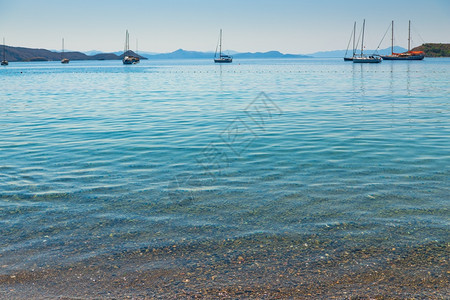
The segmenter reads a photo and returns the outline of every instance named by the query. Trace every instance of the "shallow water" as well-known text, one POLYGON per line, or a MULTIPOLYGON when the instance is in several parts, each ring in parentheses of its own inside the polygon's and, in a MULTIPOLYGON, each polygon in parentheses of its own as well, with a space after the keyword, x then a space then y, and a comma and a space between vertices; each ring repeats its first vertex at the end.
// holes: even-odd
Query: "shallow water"
POLYGON ((65 65, 56 62, 14 63, 0 70, 2 89, 0 102, 0 275, 41 266, 53 267, 82 262, 91 258, 147 248, 160 248, 198 243, 217 243, 229 239, 251 238, 262 235, 279 236, 314 236, 322 241, 334 240, 333 247, 412 247, 430 243, 448 243, 450 137, 450 59, 428 59, 416 62, 385 62, 374 65, 357 65, 337 59, 270 60, 245 60, 228 65, 215 65, 209 61, 143 61, 140 65, 124 66, 117 61, 75 62, 65 65))

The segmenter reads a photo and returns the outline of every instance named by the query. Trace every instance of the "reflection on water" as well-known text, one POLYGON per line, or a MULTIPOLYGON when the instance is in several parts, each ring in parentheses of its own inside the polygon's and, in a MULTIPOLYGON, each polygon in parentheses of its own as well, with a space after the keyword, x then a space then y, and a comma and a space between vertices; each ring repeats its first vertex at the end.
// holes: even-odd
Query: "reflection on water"
MULTIPOLYGON (((447 241, 448 185, 449 146, 448 79, 448 60, 367 65, 313 59, 309 60, 252 60, 225 66, 215 65, 210 61, 142 62, 138 65, 125 67, 114 62, 76 62, 64 67, 51 63, 33 63, 14 64, 0 73, 5 96, 0 99, 0 212, 1 218, 0 265, 7 265, 0 272, 5 273, 35 265, 60 265, 93 257, 150 247, 182 246, 208 241, 215 245, 227 239, 251 238, 257 235, 292 236, 296 239, 311 238, 328 247, 397 247, 447 241), (246 110, 262 91, 284 113, 262 120, 246 110), (205 170, 205 165, 218 175, 212 179, 205 170)), ((269 102, 262 102, 253 110, 272 116, 273 110, 266 110, 269 102)))

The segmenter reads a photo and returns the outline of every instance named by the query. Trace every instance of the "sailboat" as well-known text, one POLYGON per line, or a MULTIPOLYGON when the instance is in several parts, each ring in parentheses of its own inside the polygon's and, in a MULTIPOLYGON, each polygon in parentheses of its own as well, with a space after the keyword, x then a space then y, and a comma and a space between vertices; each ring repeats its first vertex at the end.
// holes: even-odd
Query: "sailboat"
POLYGON ((61 59, 61 63, 66 64, 70 63, 69 62, 69 59, 68 58, 64 58, 64 37, 62 40, 62 48, 61 59))
POLYGON ((6 59, 6 53, 5 38, 3 38, 3 61, 2 59, 1 64, 2 66, 6 66, 8 65, 8 61, 6 59))
POLYGON ((130 51, 129 46, 129 34, 127 29, 126 32, 126 38, 124 52, 124 56, 122 60, 123 64, 129 65, 130 64, 135 64, 140 62, 140 58, 139 57, 127 54, 130 51))
POLYGON ((214 58, 214 62, 217 63, 232 63, 232 57, 227 55, 222 54, 222 29, 220 29, 219 47, 219 57, 217 57, 217 46, 214 58))
POLYGON ((407 52, 399 53, 394 53, 394 21, 392 21, 391 27, 392 31, 391 46, 391 55, 381 56, 384 60, 423 60, 424 58, 424 52, 422 51, 412 51, 410 50, 411 42, 411 21, 409 21, 408 36, 408 50, 407 52))
POLYGON ((353 41, 353 53, 352 57, 347 57, 348 47, 350 44, 350 40, 346 51, 346 52, 344 56, 344 61, 352 61, 356 54, 355 42, 356 32, 356 22, 354 22, 353 34, 353 38, 351 38, 353 41))
POLYGON ((375 56, 370 56, 368 57, 363 55, 364 43, 364 38, 365 24, 365 20, 364 18, 363 25, 362 33, 361 52, 360 57, 353 57, 353 63, 379 63, 382 61, 381 57, 375 56))

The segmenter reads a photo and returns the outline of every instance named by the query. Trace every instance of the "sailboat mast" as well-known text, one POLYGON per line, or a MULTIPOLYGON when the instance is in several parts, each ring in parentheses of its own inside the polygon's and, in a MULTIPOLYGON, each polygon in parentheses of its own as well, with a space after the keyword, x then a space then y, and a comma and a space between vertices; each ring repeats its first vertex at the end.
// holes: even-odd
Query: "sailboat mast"
POLYGON ((222 28, 220 31, 220 36, 219 51, 219 57, 222 57, 222 53, 221 55, 222 49, 222 28))
POLYGON ((361 48, 361 57, 363 57, 364 40, 365 22, 365 18, 363 21, 362 39, 361 48))
POLYGON ((6 49, 5 42, 5 38, 3 38, 3 61, 6 61, 6 53, 5 55, 6 49))
POLYGON ((356 48, 355 50, 355 45, 356 29, 356 21, 354 22, 353 37, 353 54, 352 58, 353 57, 355 56, 356 48))
POLYGON ((391 30, 392 28, 391 44, 391 55, 393 55, 394 51, 393 53, 394 47, 394 22, 392 19, 392 23, 391 28, 392 26, 391 30))
POLYGON ((411 38, 410 34, 411 28, 411 22, 409 19, 409 23, 408 36, 408 53, 410 50, 410 44, 411 38))
POLYGON ((126 31, 126 38, 125 42, 124 53, 126 53, 129 49, 129 34, 127 29, 126 31))
POLYGON ((64 55, 64 38, 62 38, 62 48, 61 59, 63 59, 64 55))

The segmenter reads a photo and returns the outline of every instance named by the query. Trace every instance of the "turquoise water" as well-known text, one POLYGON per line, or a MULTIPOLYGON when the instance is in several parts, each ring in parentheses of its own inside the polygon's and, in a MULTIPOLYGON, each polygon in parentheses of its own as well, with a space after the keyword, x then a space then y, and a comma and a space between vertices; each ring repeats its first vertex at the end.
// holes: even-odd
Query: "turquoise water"
POLYGON ((450 59, 427 59, 417 62, 385 62, 375 65, 356 65, 336 59, 273 60, 245 60, 228 65, 215 65, 210 61, 146 61, 134 66, 124 66, 118 61, 78 62, 62 65, 57 62, 13 63, 0 70, 1 93, 0 98, 0 256, 1 274, 37 266, 58 266, 102 255, 149 247, 160 247, 259 235, 313 235, 348 245, 419 245, 434 241, 448 242, 450 139, 450 59))

